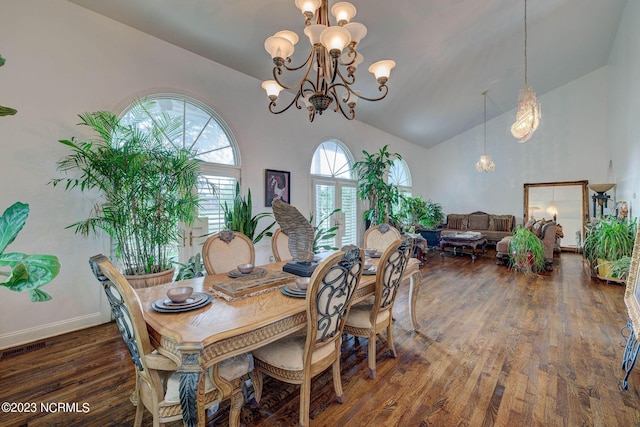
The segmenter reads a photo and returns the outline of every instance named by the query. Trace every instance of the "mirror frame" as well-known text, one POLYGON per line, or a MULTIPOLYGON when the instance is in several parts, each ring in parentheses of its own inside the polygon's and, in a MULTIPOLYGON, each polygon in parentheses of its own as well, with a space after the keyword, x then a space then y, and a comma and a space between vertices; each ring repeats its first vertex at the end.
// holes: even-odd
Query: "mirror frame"
POLYGON ((589 221, 588 191, 588 180, 582 180, 578 181, 551 182, 541 183, 524 183, 524 206, 523 216, 524 220, 522 224, 526 224, 529 218, 529 189, 537 187, 548 187, 571 186, 581 186, 582 188, 582 232, 582 238, 584 241, 584 227, 589 221))
POLYGON ((625 291, 624 298, 625 303, 629 317, 633 326, 634 331, 637 339, 640 335, 640 290, 638 281, 639 277, 640 251, 640 226, 638 229, 631 259, 630 269, 625 291))

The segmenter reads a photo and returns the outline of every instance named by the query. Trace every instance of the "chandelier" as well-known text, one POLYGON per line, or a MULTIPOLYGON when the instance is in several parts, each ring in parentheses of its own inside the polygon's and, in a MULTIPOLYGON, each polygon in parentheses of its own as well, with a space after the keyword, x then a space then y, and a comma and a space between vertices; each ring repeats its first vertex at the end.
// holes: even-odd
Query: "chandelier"
POLYGON ((532 87, 527 83, 527 35, 526 0, 525 0, 524 23, 524 52, 525 62, 524 85, 519 91, 518 108, 515 121, 511 128, 512 135, 521 143, 525 142, 530 139, 533 134, 538 127, 541 116, 541 108, 532 87))
POLYGON ((479 172, 492 172, 495 168, 495 164, 492 160, 490 156, 486 155, 486 99, 487 91, 483 91, 484 101, 484 147, 483 154, 480 159, 476 164, 476 170, 479 172))
POLYGON ((332 105, 335 112, 340 111, 347 120, 354 119, 357 100, 378 101, 386 97, 388 90, 387 83, 391 70, 396 64, 391 60, 384 60, 372 64, 368 70, 373 73, 378 83, 378 90, 383 93, 378 97, 367 97, 351 87, 355 82, 355 73, 357 68, 363 61, 363 56, 355 50, 367 32, 366 26, 360 23, 350 21, 356 13, 356 8, 348 2, 338 2, 331 7, 331 13, 335 18, 337 25, 332 26, 329 21, 328 12, 328 0, 295 0, 295 4, 303 14, 305 21, 304 33, 309 39, 311 46, 310 53, 305 62, 297 66, 289 66, 298 36, 295 32, 288 30, 279 31, 265 41, 265 48, 271 56, 274 63, 273 75, 274 79, 263 82, 262 86, 270 99, 269 112, 279 114, 287 110, 294 104, 299 110, 306 106, 311 123, 317 114, 321 114, 332 105), (276 109, 276 103, 279 93, 284 89, 296 91, 294 99, 280 110, 276 109), (285 84, 280 78, 284 71, 301 71, 301 77, 293 84, 285 84))

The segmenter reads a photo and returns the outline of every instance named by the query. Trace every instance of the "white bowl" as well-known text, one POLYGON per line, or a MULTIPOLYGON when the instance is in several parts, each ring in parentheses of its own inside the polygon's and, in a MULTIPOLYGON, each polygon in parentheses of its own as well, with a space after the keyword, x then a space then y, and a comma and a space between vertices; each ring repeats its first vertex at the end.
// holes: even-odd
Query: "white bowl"
POLYGON ((366 254, 370 256, 375 255, 377 253, 377 249, 375 248, 366 248, 365 251, 366 254))
POLYGON ((311 278, 305 277, 300 277, 296 279, 296 284, 300 290, 306 290, 308 286, 310 279, 311 278))

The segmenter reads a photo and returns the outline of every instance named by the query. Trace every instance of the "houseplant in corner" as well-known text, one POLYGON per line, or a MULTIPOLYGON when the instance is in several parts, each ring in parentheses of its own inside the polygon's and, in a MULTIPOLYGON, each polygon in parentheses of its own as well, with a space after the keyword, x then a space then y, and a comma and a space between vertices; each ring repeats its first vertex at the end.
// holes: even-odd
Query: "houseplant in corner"
POLYGON ((224 212, 225 228, 246 235, 254 244, 259 242, 263 237, 272 235, 270 229, 277 223, 274 221, 260 232, 256 234, 257 227, 260 219, 270 217, 271 213, 266 212, 253 215, 252 210, 252 198, 250 189, 248 190, 246 198, 241 195, 239 183, 236 183, 234 202, 232 206, 228 206, 226 202, 223 208, 224 212))
POLYGON ((398 153, 389 153, 387 144, 376 153, 371 154, 363 150, 364 159, 353 164, 353 169, 356 173, 358 181, 358 194, 361 200, 368 200, 369 206, 364 215, 364 220, 369 222, 372 225, 387 223, 392 212, 392 208, 399 198, 399 193, 398 189, 395 185, 389 184, 385 181, 385 176, 392 165, 395 159, 402 159, 398 153))
POLYGON ((179 223, 192 224, 197 215, 199 199, 196 189, 199 177, 199 163, 188 150, 176 148, 171 144, 181 133, 180 119, 161 114, 149 120, 148 102, 138 101, 133 105, 126 123, 107 110, 81 114, 79 125, 89 128, 95 135, 87 142, 74 138, 59 141, 72 151, 58 162, 58 170, 64 173, 65 177, 53 179, 50 184, 63 186, 65 191, 78 190, 90 196, 98 196, 87 217, 70 225, 76 233, 86 236, 106 232, 114 241, 116 258, 122 262, 124 272, 133 287, 143 287, 171 281, 174 271, 171 258, 181 234, 179 223))
POLYGON ((619 263, 625 263, 625 258, 631 257, 636 236, 637 224, 636 220, 630 221, 611 216, 598 219, 596 223, 587 230, 583 246, 583 254, 587 259, 599 278, 622 281, 622 277, 614 277, 609 270, 610 267, 617 264, 616 270, 623 272, 626 268, 619 263))

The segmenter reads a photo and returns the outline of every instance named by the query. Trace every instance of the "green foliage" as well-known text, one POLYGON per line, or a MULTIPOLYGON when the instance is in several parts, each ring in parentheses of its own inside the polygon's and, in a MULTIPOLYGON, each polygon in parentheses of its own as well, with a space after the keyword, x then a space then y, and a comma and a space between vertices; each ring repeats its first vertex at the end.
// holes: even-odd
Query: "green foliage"
POLYGON ((630 270, 631 260, 631 256, 624 256, 616 260, 610 261, 605 261, 598 264, 596 268, 602 267, 609 268, 609 277, 626 281, 628 277, 630 270))
POLYGON ((544 270, 545 266, 544 246, 541 239, 532 232, 523 227, 519 227, 512 236, 510 247, 510 256, 513 267, 525 273, 540 272, 544 270))
POLYGON ((195 255, 189 258, 186 264, 176 263, 180 266, 177 273, 176 280, 183 280, 190 279, 203 276, 206 274, 206 270, 202 261, 200 252, 195 254, 195 255))
POLYGON ((336 231, 340 228, 337 226, 330 227, 326 224, 329 222, 330 217, 336 213, 342 210, 338 208, 318 219, 317 222, 314 222, 314 213, 310 214, 309 222, 313 225, 314 232, 313 253, 316 254, 322 251, 337 250, 339 249, 329 244, 324 244, 321 242, 332 239, 336 236, 336 231))
POLYGON ((274 221, 259 233, 256 235, 256 230, 260 219, 270 217, 272 213, 262 213, 252 216, 252 196, 249 188, 246 199, 240 194, 240 185, 236 182, 235 198, 232 206, 230 208, 225 201, 224 209, 225 228, 234 231, 239 232, 245 235, 255 243, 259 242, 263 237, 272 235, 270 229, 275 225, 276 221, 274 221))
POLYGON ((48 283, 56 277, 60 269, 60 264, 58 258, 52 255, 28 255, 21 253, 4 253, 7 246, 13 242, 26 223, 29 212, 29 205, 17 202, 5 210, 0 220, 0 267, 9 267, 10 271, 0 270, 0 277, 7 277, 6 281, 0 283, 2 285, 13 291, 19 292, 28 291, 30 298, 32 302, 41 302, 50 300, 52 296, 38 288, 48 283))
POLYGON ((81 114, 79 125, 87 127, 94 133, 94 137, 85 143, 74 138, 58 141, 70 149, 71 153, 58 162, 58 170, 70 176, 54 179, 50 182, 53 186, 64 185, 65 192, 77 189, 92 196, 97 193, 99 197, 87 218, 70 225, 75 232, 84 236, 97 235, 100 229, 110 235, 116 244, 116 256, 123 261, 126 274, 148 274, 166 270, 172 267, 170 257, 173 246, 181 237, 180 222, 190 226, 196 218, 199 205, 197 186, 199 178, 199 162, 189 150, 174 147, 172 143, 181 135, 181 117, 170 118, 167 114, 154 116, 153 120, 149 118, 148 108, 150 103, 138 101, 131 110, 131 122, 125 124, 111 112, 103 111, 81 114))
POLYGON ((364 150, 363 151, 364 160, 354 163, 353 168, 358 177, 358 194, 361 200, 369 200, 369 208, 364 214, 364 219, 369 220, 372 225, 375 225, 388 222, 391 215, 393 206, 399 198, 399 191, 397 187, 386 182, 384 178, 395 159, 402 159, 398 153, 389 153, 387 144, 376 153, 371 154, 364 150))
POLYGON ((403 217, 401 221, 409 226, 416 227, 423 227, 429 229, 435 228, 443 222, 444 218, 442 205, 431 201, 430 199, 426 201, 423 200, 421 195, 417 197, 405 196, 401 196, 401 207, 400 211, 403 217))
POLYGON ((601 219, 588 229, 584 242, 583 251, 584 254, 594 266, 598 263, 598 258, 610 261, 616 261, 623 257, 629 257, 632 255, 637 229, 637 220, 629 221, 611 216, 601 219))

